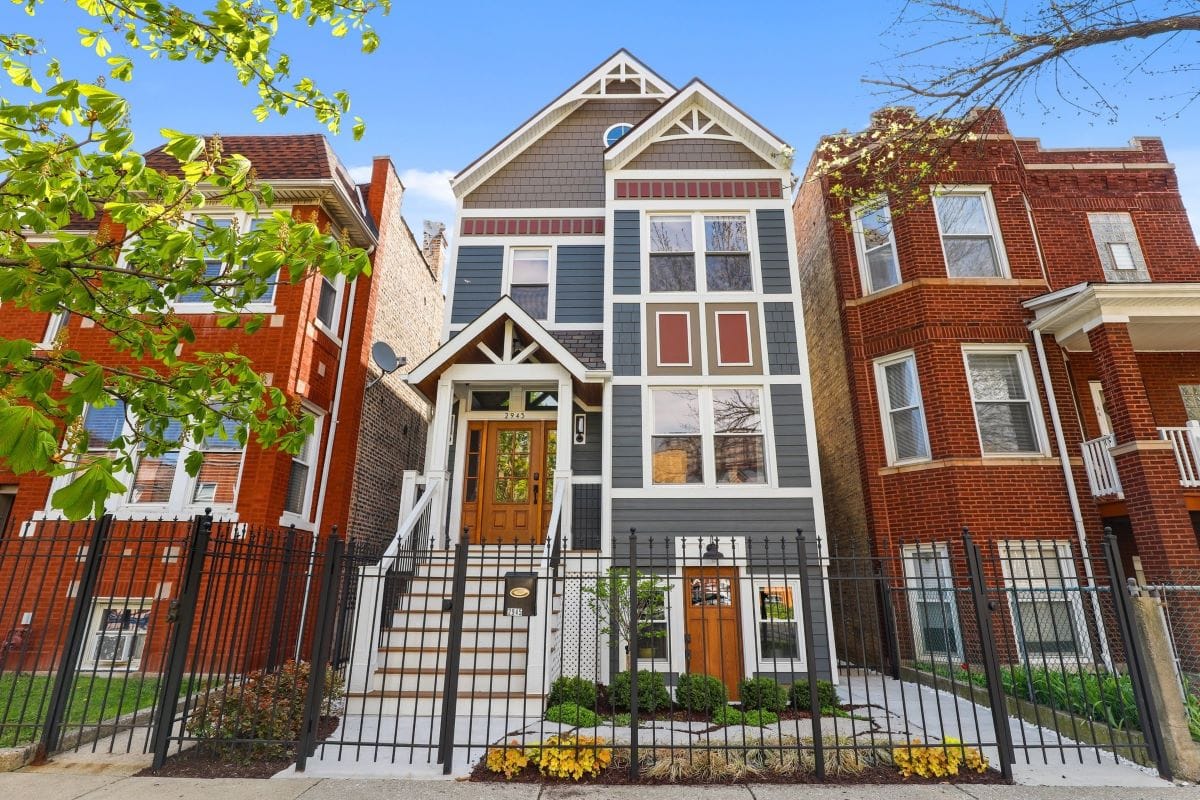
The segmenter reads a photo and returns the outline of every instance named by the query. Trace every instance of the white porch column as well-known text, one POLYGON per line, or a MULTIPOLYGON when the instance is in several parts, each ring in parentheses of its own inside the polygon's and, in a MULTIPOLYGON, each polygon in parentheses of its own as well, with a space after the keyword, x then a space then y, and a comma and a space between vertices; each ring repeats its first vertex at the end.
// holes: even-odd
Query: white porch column
MULTIPOLYGON (((429 529, 436 542, 441 541, 446 523, 445 514, 446 508, 445 493, 450 491, 450 471, 453 466, 447 463, 453 405, 453 381, 449 378, 444 376, 439 379, 434 409, 434 415, 429 434, 430 446, 427 452, 426 471, 427 481, 438 480, 433 490, 438 492, 441 497, 435 497, 431 504, 429 529)), ((450 538, 451 542, 457 541, 458 535, 456 531, 450 538)))
MULTIPOLYGON (((573 393, 573 384, 570 378, 559 379, 558 388, 559 404, 558 408, 557 429, 558 444, 556 456, 555 471, 556 487, 562 479, 569 482, 573 469, 572 460, 574 435, 573 435, 575 407, 573 393)), ((572 495, 569 485, 563 498, 560 520, 565 542, 570 542, 572 495)))

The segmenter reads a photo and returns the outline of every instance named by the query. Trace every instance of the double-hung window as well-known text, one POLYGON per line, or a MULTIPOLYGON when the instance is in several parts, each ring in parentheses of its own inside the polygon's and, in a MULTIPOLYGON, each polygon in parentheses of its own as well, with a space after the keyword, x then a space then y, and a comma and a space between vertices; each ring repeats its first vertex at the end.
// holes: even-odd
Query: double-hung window
POLYGON ((195 479, 191 502, 202 504, 232 505, 236 499, 238 482, 242 460, 242 448, 236 437, 236 423, 228 419, 223 419, 221 432, 207 436, 197 447, 204 455, 204 460, 195 479))
POLYGON ((894 464, 929 459, 930 452, 920 386, 917 374, 915 355, 911 352, 906 352, 875 361, 875 373, 885 439, 885 448, 889 464, 894 464))
POLYGON ((651 438, 651 460, 652 482, 659 485, 683 484, 736 485, 766 483, 767 474, 762 412, 762 391, 757 388, 729 387, 689 388, 655 388, 651 390, 652 433, 651 438))
POLYGON ((305 440, 299 452, 292 457, 284 508, 286 513, 298 516, 306 520, 310 518, 312 494, 321 431, 320 418, 315 416, 313 431, 305 440))
POLYGON ((760 658, 764 660, 794 660, 802 658, 800 645, 799 626, 795 603, 798 593, 794 588, 793 582, 780 579, 770 579, 766 582, 756 584, 756 596, 755 613, 758 630, 760 658))
MULTIPOLYGON (((210 245, 204 259, 204 272, 203 277, 207 280, 214 280, 220 276, 225 268, 225 263, 222 258, 218 257, 216 248, 210 245)), ((209 218, 196 220, 195 225, 209 228, 208 236, 218 236, 221 232, 229 230, 235 225, 232 217, 211 217, 209 218)), ((178 298, 178 303, 211 303, 213 299, 213 290, 208 286, 201 286, 180 294, 178 298)))
POLYGON ((340 293, 338 289, 337 279, 332 279, 320 275, 320 286, 316 318, 327 331, 332 333, 336 324, 340 302, 340 293))
POLYGON ((649 288, 651 292, 695 292, 701 286, 708 292, 746 292, 754 289, 748 218, 745 214, 657 214, 649 216, 649 288), (695 244, 703 240, 703 250, 698 253, 695 244))
POLYGON ((936 191, 933 200, 949 277, 971 278, 1006 277, 1006 264, 990 193, 986 188, 972 189, 955 188, 936 191))
POLYGON ((140 663, 150 623, 152 602, 148 600, 139 599, 135 600, 110 600, 98 601, 93 616, 93 637, 85 664, 92 667, 135 669, 140 663))
MULTIPOLYGON (((182 462, 180 450, 170 450, 155 456, 139 455, 129 495, 130 504, 155 505, 165 505, 170 503, 175 486, 176 478, 182 462)), ((163 438, 167 440, 177 440, 181 437, 182 429, 178 422, 172 420, 163 431, 163 438)))
POLYGON ((1019 347, 977 347, 964 347, 966 369, 982 451, 984 455, 1023 454, 1043 454, 1044 438, 1040 428, 1040 413, 1035 404, 1031 369, 1026 351, 1019 347))
POLYGON ((898 284, 901 278, 889 205, 884 197, 855 208, 853 212, 853 229, 855 234, 861 275, 865 293, 874 293, 898 284))
POLYGON ((917 657, 959 661, 962 655, 955 597, 948 550, 944 543, 906 545, 902 553, 914 638, 914 645, 917 657))
POLYGON ((1090 645, 1083 613, 1081 591, 1076 576, 1069 543, 1065 541, 1031 540, 1009 540, 998 543, 1015 634, 1024 658, 1066 658, 1090 661, 1090 645))
POLYGON ((123 436, 126 425, 125 405, 120 400, 111 405, 101 407, 89 406, 86 411, 83 422, 85 434, 87 438, 87 454, 82 458, 85 464, 100 458, 115 458, 117 454, 116 440, 123 436))
POLYGON ((510 297, 536 320, 545 321, 549 319, 550 273, 550 247, 539 248, 516 248, 512 249, 510 280, 510 297))

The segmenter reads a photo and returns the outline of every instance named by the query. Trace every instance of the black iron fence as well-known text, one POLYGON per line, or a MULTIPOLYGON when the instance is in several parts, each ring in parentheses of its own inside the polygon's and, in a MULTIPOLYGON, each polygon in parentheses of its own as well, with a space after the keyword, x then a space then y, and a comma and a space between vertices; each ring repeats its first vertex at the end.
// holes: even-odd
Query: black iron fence
POLYGON ((202 516, 186 521, 47 522, 0 538, 0 619, 7 632, 0 655, 0 733, 8 743, 39 743, 44 754, 71 747, 152 752, 157 765, 172 753, 198 745, 295 754, 298 770, 373 762, 444 772, 516 766, 541 752, 571 753, 573 766, 628 770, 634 778, 727 777, 768 773, 811 781, 935 761, 975 768, 984 762, 1008 778, 1015 764, 1136 762, 1167 771, 1129 614, 1129 596, 1111 536, 1100 559, 1089 559, 1066 541, 1017 540, 980 547, 969 536, 902 546, 899 559, 830 555, 814 537, 694 539, 631 532, 614 542, 615 554, 570 549, 557 525, 547 544, 463 542, 441 550, 426 529, 379 556, 359 554, 335 535, 255 529, 202 516))

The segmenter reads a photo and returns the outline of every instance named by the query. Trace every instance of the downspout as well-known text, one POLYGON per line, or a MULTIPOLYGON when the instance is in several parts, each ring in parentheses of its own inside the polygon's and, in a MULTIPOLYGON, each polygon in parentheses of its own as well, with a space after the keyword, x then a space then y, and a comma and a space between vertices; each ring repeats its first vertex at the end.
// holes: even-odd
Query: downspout
MULTIPOLYGON (((1099 638, 1102 661, 1111 672, 1113 667, 1109 646, 1098 598, 1097 586, 1092 565, 1081 508, 1063 432, 1061 420, 1045 352, 1041 331, 1035 326, 1032 331, 1040 371, 1047 398, 1055 440, 1060 456, 1059 460, 1063 473, 1086 578, 1093 591, 1089 592, 1093 616, 1099 638)), ((1042 273, 1049 289, 1048 274, 1028 197, 1022 191, 1022 196, 1042 273)))
MULTIPOLYGON (((336 436, 344 387, 343 382, 349 348, 349 336, 353 318, 358 280, 351 281, 346 313, 341 332, 341 341, 334 397, 330 413, 331 421, 323 461, 323 467, 314 521, 312 543, 301 608, 295 654, 294 659, 299 661, 304 628, 311 589, 313 571, 315 567, 315 557, 323 514, 327 487, 332 465, 332 457, 336 436)), ((368 256, 375 251, 375 246, 371 245, 367 250, 368 256)))

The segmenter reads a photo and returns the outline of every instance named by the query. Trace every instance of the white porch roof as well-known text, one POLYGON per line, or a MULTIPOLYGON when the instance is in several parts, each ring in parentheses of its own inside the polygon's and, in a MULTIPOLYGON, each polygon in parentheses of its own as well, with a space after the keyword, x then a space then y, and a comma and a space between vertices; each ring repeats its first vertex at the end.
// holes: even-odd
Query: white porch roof
POLYGON ((1106 322, 1127 323, 1135 351, 1200 351, 1200 283, 1151 283, 1100 284, 1082 283, 1033 298, 1023 304, 1036 315, 1029 328, 1053 335, 1058 343, 1068 351, 1090 352, 1087 332, 1106 322))

